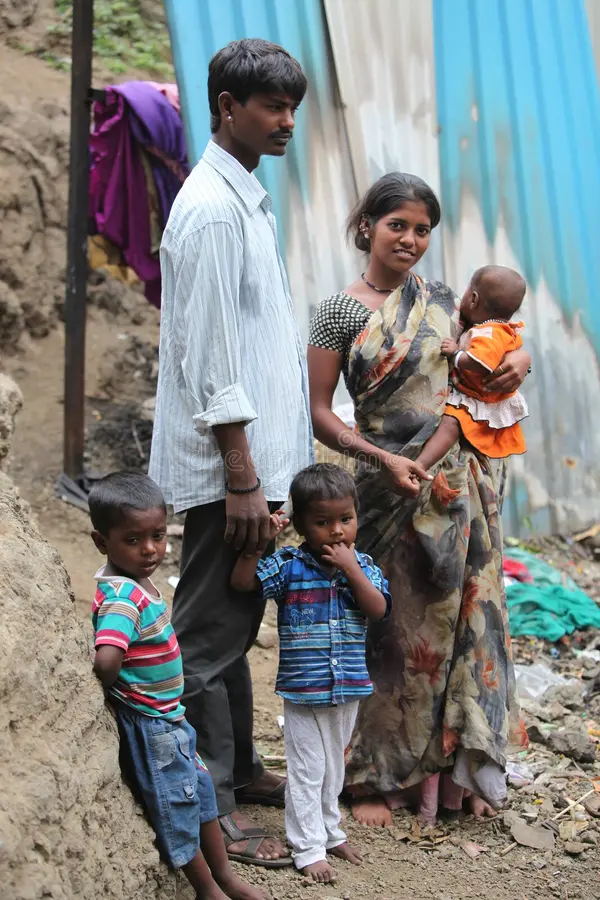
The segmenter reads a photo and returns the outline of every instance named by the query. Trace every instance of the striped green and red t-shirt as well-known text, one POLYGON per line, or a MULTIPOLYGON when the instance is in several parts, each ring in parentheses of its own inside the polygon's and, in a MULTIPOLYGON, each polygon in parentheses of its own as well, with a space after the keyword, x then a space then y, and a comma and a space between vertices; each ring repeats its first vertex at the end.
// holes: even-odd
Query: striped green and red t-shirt
POLYGON ((165 602, 160 595, 154 597, 134 581, 123 576, 111 574, 106 565, 96 573, 97 588, 92 610, 95 649, 105 645, 115 646, 125 651, 120 674, 108 694, 145 715, 164 718, 170 721, 179 721, 185 716, 185 707, 180 703, 183 690, 183 671, 180 649, 165 602))

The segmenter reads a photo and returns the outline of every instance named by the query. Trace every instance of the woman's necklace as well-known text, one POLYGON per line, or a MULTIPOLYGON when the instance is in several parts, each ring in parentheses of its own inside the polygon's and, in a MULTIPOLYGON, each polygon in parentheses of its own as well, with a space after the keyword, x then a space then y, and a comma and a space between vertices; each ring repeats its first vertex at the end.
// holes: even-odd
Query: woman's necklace
POLYGON ((365 276, 365 273, 362 273, 361 277, 363 281, 367 286, 373 290, 378 293, 391 293, 394 289, 386 289, 377 287, 369 281, 367 279, 365 276))

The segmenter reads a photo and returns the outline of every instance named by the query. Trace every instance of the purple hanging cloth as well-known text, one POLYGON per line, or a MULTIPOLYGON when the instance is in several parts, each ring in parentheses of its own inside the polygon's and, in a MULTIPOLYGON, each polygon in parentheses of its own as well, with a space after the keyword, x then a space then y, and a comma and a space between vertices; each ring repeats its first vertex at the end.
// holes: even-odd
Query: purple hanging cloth
POLYGON ((90 139, 92 166, 90 182, 90 211, 96 230, 120 249, 126 262, 144 283, 146 298, 160 308, 160 263, 152 248, 148 191, 141 155, 140 144, 148 151, 165 225, 173 201, 188 171, 181 119, 162 94, 150 85, 136 82, 107 88, 105 102, 96 101, 94 105, 94 126, 90 139))
POLYGON ((150 161, 163 215, 163 226, 165 225, 175 198, 189 172, 185 139, 182 120, 166 97, 152 85, 146 82, 129 82, 113 88, 124 97, 135 115, 130 117, 130 126, 135 137, 150 155, 150 161))

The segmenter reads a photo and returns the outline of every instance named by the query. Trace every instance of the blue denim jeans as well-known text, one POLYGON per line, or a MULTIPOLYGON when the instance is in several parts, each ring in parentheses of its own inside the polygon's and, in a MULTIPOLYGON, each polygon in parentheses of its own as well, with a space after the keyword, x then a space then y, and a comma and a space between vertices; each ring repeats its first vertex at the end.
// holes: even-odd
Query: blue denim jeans
POLYGON ((144 715, 115 702, 114 707, 120 736, 120 761, 125 776, 131 783, 132 789, 144 806, 157 836, 157 844, 165 860, 174 868, 179 868, 191 861, 200 848, 200 825, 217 818, 215 793, 211 777, 205 765, 196 752, 196 732, 185 719, 175 722, 144 715))

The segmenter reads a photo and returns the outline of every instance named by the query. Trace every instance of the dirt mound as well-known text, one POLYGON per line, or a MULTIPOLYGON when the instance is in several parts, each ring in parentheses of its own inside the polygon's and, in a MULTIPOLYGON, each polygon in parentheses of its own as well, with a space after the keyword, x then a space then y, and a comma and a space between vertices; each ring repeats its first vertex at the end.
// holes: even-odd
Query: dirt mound
MULTIPOLYGON (((41 536, 8 477, 0 471, 0 576, 4 588, 0 595, 0 616, 3 638, 0 659, 0 768, 3 786, 0 799, 0 894, 12 900, 30 900, 45 896, 65 900, 75 898, 126 897, 131 900, 172 898, 176 892, 174 878, 159 861, 150 828, 119 775, 117 728, 104 703, 102 691, 91 671, 89 638, 78 621, 68 578, 60 557, 41 536)), ((0 396, 0 423, 11 418, 20 398, 17 386, 4 379, 0 396)))
POLYGON ((38 0, 0 0, 0 34, 19 28, 22 28, 30 25, 38 9, 38 0))
POLYGON ((14 423, 15 417, 22 405, 23 401, 22 395, 18 387, 13 380, 0 373, 0 470, 5 468, 11 444, 11 440, 14 429, 14 423))
POLYGON ((55 323, 64 300, 65 232, 67 220, 68 117, 66 107, 57 102, 36 101, 30 107, 11 98, 0 103, 0 351, 14 350, 21 344, 25 335, 39 337, 48 333, 55 323))

